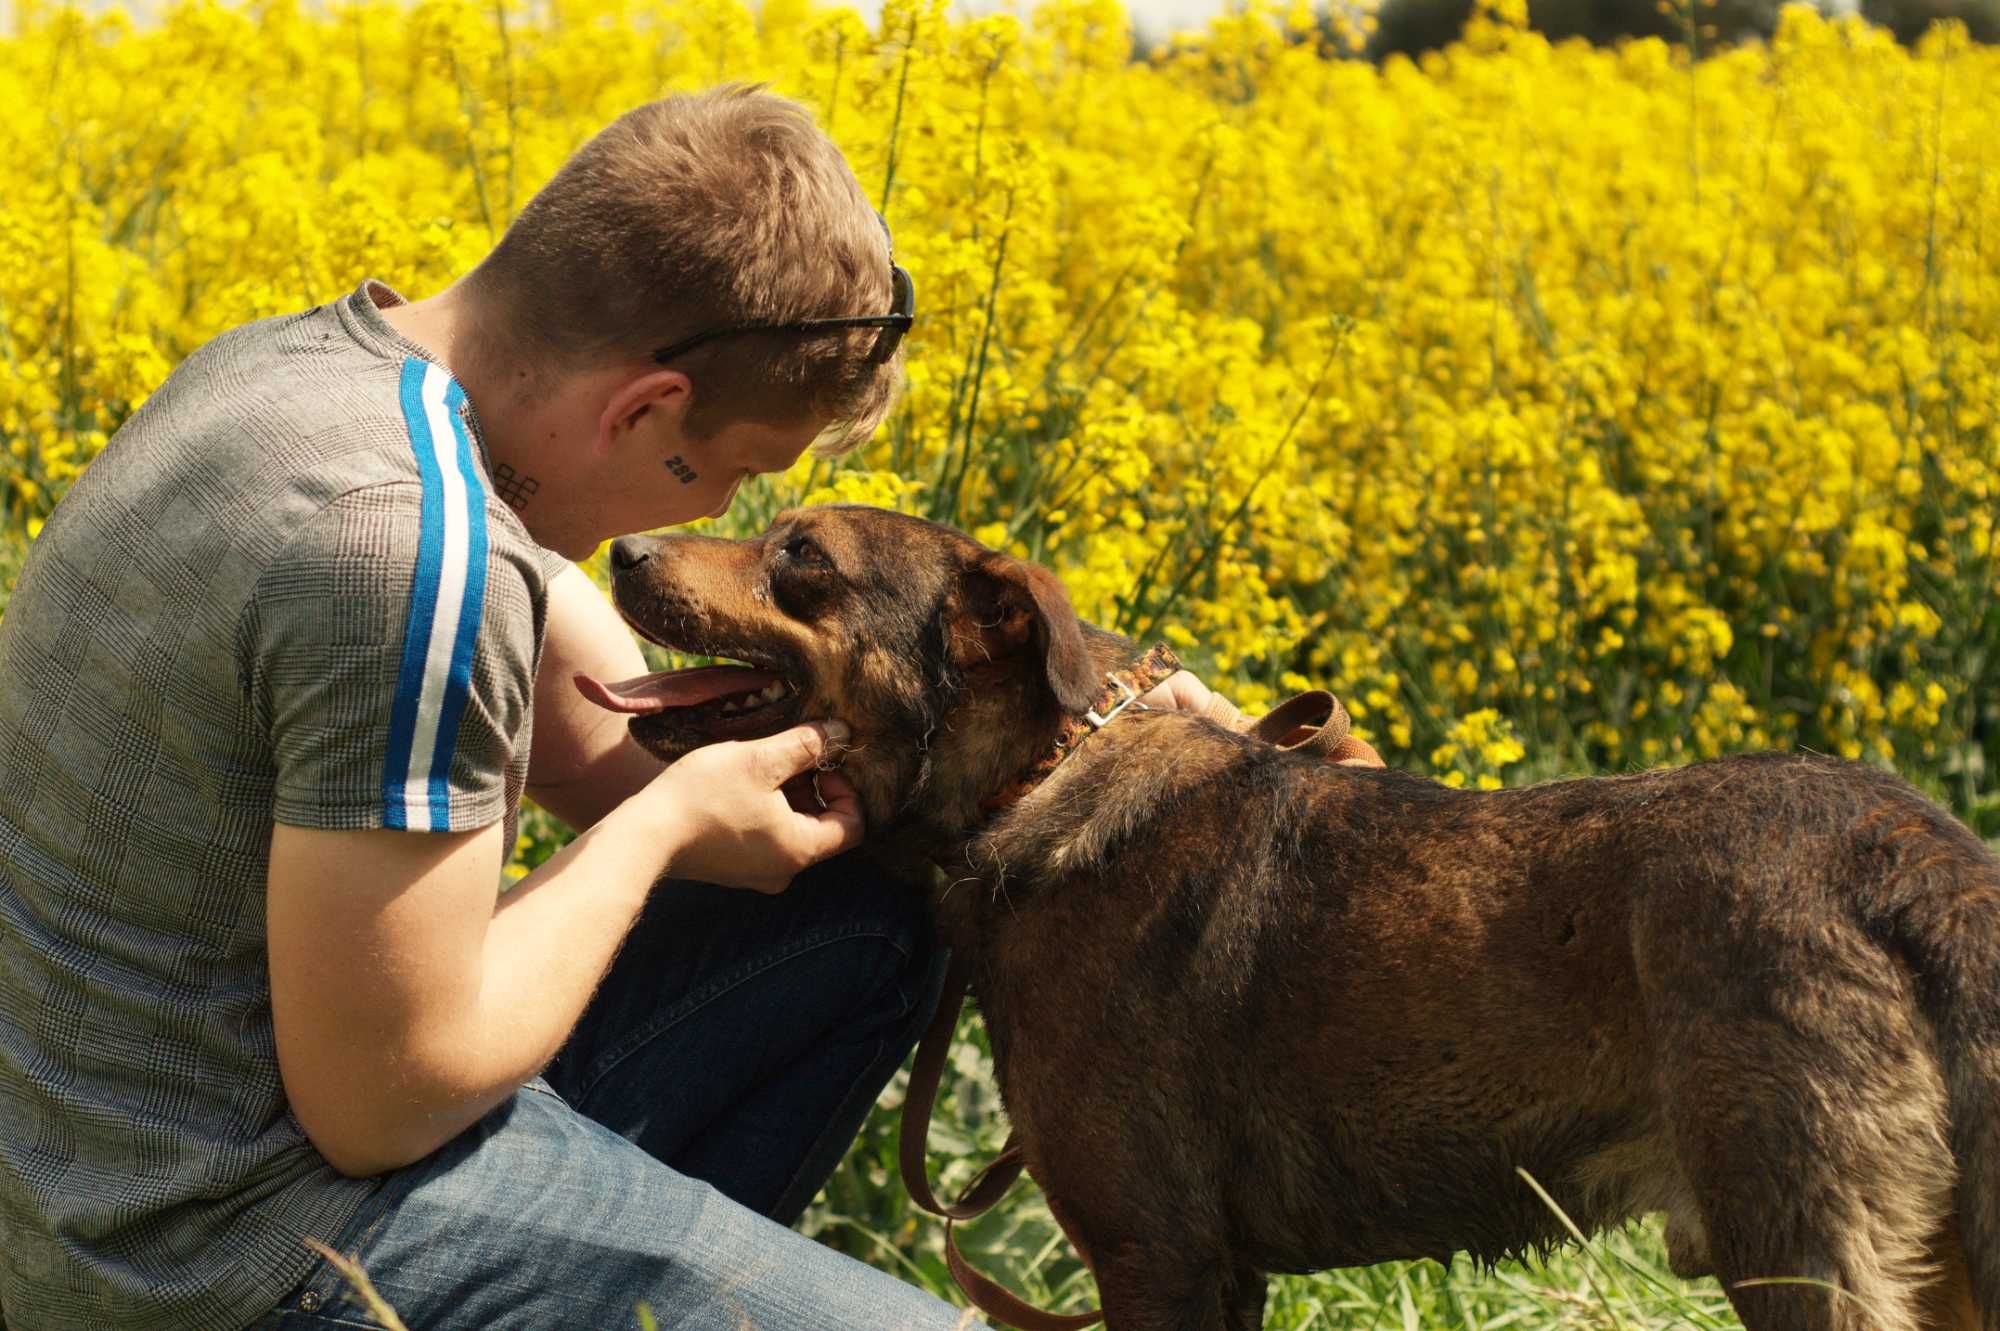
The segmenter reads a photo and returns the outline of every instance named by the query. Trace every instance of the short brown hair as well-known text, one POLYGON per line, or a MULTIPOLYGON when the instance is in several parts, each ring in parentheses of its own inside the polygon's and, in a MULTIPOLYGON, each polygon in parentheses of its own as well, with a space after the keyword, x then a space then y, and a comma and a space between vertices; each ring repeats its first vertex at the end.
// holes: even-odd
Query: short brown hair
MULTIPOLYGON (((892 303, 888 238, 846 160, 804 107, 755 85, 726 84, 698 94, 675 95, 631 110, 579 148, 515 218, 500 242, 466 281, 505 327, 495 330, 508 355, 525 365, 572 369, 613 358, 632 359, 712 327, 885 313, 892 303)), ((816 447, 840 452, 866 439, 891 409, 900 381, 900 356, 882 364, 868 361, 877 328, 815 333, 748 333, 719 339, 674 360, 697 386, 686 426, 699 438, 739 419, 786 425, 815 419, 831 424, 816 447)))

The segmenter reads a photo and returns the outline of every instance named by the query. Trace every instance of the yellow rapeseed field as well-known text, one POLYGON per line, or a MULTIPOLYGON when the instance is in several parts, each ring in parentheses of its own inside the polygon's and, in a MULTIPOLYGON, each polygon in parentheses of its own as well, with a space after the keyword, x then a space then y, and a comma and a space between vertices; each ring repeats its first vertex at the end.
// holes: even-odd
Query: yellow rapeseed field
POLYGON ((1472 783, 1796 744, 1899 764, 1981 817, 2000 743, 1995 511, 2000 495, 2000 54, 1940 29, 1911 51, 1860 25, 1789 12, 1774 42, 1701 58, 1650 40, 1598 51, 1525 34, 1515 0, 1489 4, 1448 54, 1376 68, 1322 48, 1305 12, 1259 7, 1145 53, 1110 0, 1055 0, 1030 19, 949 20, 941 3, 889 0, 878 24, 797 1, 622 1, 181 4, 145 24, 25 2, 0 49, 0 119, 0 515, 25 533, 181 355, 229 325, 330 300, 370 273, 420 296, 469 268, 570 148, 633 103, 727 78, 762 79, 815 109, 888 217, 921 296, 904 402, 876 440, 844 463, 805 465, 742 504, 739 526, 797 499, 860 498, 946 519, 1059 570, 1089 617, 1173 642, 1247 706, 1313 682, 1334 688, 1389 757, 1472 783))

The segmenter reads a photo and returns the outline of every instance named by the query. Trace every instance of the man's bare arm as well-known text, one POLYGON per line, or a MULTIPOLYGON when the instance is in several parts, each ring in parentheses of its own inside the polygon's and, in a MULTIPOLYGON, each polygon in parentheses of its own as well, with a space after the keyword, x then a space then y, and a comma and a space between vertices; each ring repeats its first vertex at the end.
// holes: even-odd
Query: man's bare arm
POLYGON ((583 571, 572 564, 548 583, 545 639, 535 687, 533 741, 526 794, 577 830, 589 827, 659 774, 663 765, 629 738, 626 718, 589 703, 571 682, 579 671, 610 682, 644 674, 648 668, 635 641, 614 608, 583 571))
POLYGON ((862 833, 858 801, 842 781, 822 779, 832 808, 809 816, 792 810, 780 787, 845 736, 843 726, 827 722, 756 741, 710 746, 675 764, 496 900, 504 846, 499 825, 462 833, 274 828, 268 884, 268 942, 278 1061, 291 1108, 308 1136, 333 1166, 352 1177, 382 1172, 420 1159, 475 1122, 547 1063, 574 1024, 657 878, 667 870, 726 885, 778 892, 801 868, 855 844, 862 833))

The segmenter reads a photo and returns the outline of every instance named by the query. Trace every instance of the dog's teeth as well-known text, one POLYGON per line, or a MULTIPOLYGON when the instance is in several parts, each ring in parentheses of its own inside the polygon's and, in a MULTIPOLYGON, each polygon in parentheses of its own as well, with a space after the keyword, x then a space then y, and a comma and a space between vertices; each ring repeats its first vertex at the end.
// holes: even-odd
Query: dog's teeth
POLYGON ((732 698, 722 704, 720 711, 724 713, 729 713, 734 712, 740 709, 740 703, 738 699, 732 698))
POLYGON ((784 696, 785 688, 781 682, 774 682, 763 690, 760 696, 767 701, 775 701, 784 696))

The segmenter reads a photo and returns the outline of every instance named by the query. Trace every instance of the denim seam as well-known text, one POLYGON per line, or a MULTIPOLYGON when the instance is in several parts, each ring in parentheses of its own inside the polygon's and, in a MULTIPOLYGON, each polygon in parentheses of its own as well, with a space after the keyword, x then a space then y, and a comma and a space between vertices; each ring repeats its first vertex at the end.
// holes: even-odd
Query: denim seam
MULTIPOLYGON (((896 1037, 886 1030, 876 1037, 876 1047, 873 1054, 851 1082, 840 1102, 834 1118, 843 1120, 850 1103, 857 1091, 867 1080, 886 1050, 900 1037, 906 1055, 917 1032, 911 1027, 922 1027, 929 1013, 923 1012, 914 1023, 909 1020, 909 1015, 918 1013, 928 982, 923 980, 912 983, 907 966, 895 986, 906 1018, 894 1028, 902 1036, 896 1037)), ((804 1175, 811 1152, 807 1154, 779 1194, 780 1202, 788 1200, 804 1175)), ((930 974, 941 983, 943 978, 941 969, 934 969, 930 974)), ((801 1211, 813 1199, 809 1196, 796 1208, 801 1211)))
POLYGON ((880 940, 907 962, 911 953, 898 942, 895 935, 859 926, 849 929, 819 934, 809 941, 754 964, 748 964, 711 982, 707 989, 665 1013, 659 1014, 600 1056, 576 1092, 575 1103, 580 1109, 603 1079, 652 1040, 676 1026, 726 994, 762 974, 837 943, 865 939, 880 940))
POLYGON ((535 1077, 524 1083, 520 1089, 531 1093, 540 1095, 553 1099, 568 1108, 568 1101, 546 1080, 545 1073, 538 1073, 535 1077), (536 1084, 537 1080, 541 1081, 540 1085, 536 1084))
POLYGON ((348 1328, 358 1331, 387 1331, 383 1325, 375 1321, 354 1321, 344 1317, 325 1316, 316 1312, 309 1312, 293 1309, 280 1314, 288 1323, 294 1319, 309 1319, 315 1325, 331 1327, 348 1328))

